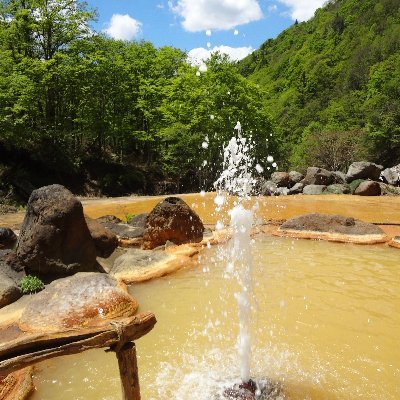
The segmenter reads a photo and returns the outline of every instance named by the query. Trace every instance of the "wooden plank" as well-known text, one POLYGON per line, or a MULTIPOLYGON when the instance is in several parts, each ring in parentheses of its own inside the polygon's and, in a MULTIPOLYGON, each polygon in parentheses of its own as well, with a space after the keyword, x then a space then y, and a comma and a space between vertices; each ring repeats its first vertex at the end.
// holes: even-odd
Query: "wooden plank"
POLYGON ((138 370, 135 343, 129 342, 123 345, 120 349, 116 351, 119 367, 122 389, 122 400, 141 400, 140 392, 138 370))
POLYGON ((153 313, 143 313, 131 317, 110 321, 106 325, 98 327, 71 330, 49 334, 28 334, 20 338, 4 343, 0 346, 0 376, 5 376, 12 372, 37 363, 44 360, 60 356, 79 353, 94 348, 99 348, 121 346, 128 342, 136 340, 149 332, 154 326, 157 321, 153 313))

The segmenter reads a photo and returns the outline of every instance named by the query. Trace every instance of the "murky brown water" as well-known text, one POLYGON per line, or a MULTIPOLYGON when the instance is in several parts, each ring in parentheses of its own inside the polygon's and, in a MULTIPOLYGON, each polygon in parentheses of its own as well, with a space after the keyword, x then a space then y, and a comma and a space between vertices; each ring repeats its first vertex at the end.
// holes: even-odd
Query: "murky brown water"
MULTIPOLYGON (((376 400, 396 400, 400 398, 400 349, 398 345, 398 333, 400 329, 400 251, 382 246, 362 246, 258 236, 255 245, 255 271, 258 308, 254 315, 253 331, 255 338, 252 370, 254 376, 265 376, 284 383, 286 399, 339 400, 343 399, 376 400)), ((154 311, 159 321, 152 333, 137 341, 142 398, 149 400, 211 400, 213 390, 239 375, 235 347, 237 331, 236 303, 232 298, 237 288, 234 281, 224 278, 224 261, 219 260, 218 247, 201 254, 198 266, 155 281, 133 286, 131 290, 141 305, 141 309, 154 311)), ((114 355, 95 350, 81 355, 61 358, 41 364, 36 380, 37 391, 32 400, 120 399, 118 369, 114 355)))
MULTIPOLYGON (((255 245, 255 270, 258 305, 253 328, 255 338, 252 371, 256 377, 266 376, 284 383, 286 399, 335 400, 398 400, 400 396, 400 349, 397 342, 400 328, 400 251, 383 246, 362 246, 258 236, 255 245)), ((202 254, 199 265, 165 278, 132 287, 132 292, 140 303, 141 309, 154 311, 159 321, 152 333, 137 341, 142 396, 143 400, 212 400, 212 390, 239 376, 235 344, 237 333, 236 303, 232 298, 237 288, 234 282, 224 278, 224 262, 218 259, 219 249, 213 248, 202 254)), ((99 400, 119 400, 121 396, 117 363, 114 355, 100 350, 94 350, 83 354, 56 359, 40 364, 36 373, 37 390, 32 400, 99 400)), ((395 197, 368 197, 324 195, 265 198, 261 200, 258 214, 262 220, 283 219, 310 212, 323 212, 356 217, 365 221, 400 224, 400 199, 395 197)), ((161 198, 137 198, 83 200, 85 214, 95 218, 108 213, 123 218, 130 214, 150 211, 161 198)), ((214 214, 214 194, 182 196, 199 214, 205 223, 214 224, 220 216, 214 214)), ((21 223, 24 214, 0 216, 0 226, 21 223)), ((399 227, 393 227, 396 235, 399 227)))
MULTIPOLYGON (((332 214, 339 214, 360 219, 367 222, 400 224, 400 196, 387 196, 371 197, 344 195, 316 195, 312 196, 302 195, 295 196, 264 197, 259 200, 260 206, 259 216, 264 220, 273 219, 286 219, 307 213, 318 212, 332 214)), ((92 218, 96 218, 108 214, 115 215, 122 219, 126 219, 129 214, 137 214, 150 211, 158 202, 166 196, 156 196, 152 197, 127 197, 107 199, 82 199, 85 214, 92 218)), ((208 193, 203 196, 196 194, 189 194, 179 195, 190 205, 194 207, 196 211, 205 223, 216 223, 216 218, 213 211, 215 207, 214 201, 215 193, 208 193)), ((0 215, 0 226, 17 227, 23 221, 24 213, 0 215)))

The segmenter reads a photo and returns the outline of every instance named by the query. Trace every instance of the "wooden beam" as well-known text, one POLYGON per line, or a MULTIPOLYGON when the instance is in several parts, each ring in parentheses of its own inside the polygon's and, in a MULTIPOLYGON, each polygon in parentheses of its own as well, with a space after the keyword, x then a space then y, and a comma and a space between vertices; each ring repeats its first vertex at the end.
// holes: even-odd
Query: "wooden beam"
POLYGON ((118 361, 121 380, 122 390, 122 400, 141 400, 140 392, 138 370, 135 344, 131 342, 127 342, 116 353, 118 361))
POLYGON ((60 356, 79 353, 90 349, 97 348, 111 347, 118 352, 126 343, 131 342, 141 337, 151 331, 157 321, 153 313, 143 313, 135 316, 107 322, 102 326, 80 329, 66 330, 68 331, 46 334, 26 334, 13 340, 0 344, 0 377, 15 371, 48 359, 60 356))

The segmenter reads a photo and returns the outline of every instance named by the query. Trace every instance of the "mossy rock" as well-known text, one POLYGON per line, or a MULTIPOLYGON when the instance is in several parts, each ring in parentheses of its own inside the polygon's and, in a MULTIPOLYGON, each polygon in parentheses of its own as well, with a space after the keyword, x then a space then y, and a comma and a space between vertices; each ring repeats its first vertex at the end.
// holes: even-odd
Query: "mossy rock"
POLYGON ((323 193, 326 194, 347 194, 351 193, 351 190, 349 185, 347 184, 333 184, 328 186, 327 187, 323 193))
POLYGON ((360 184, 366 180, 363 179, 359 179, 352 181, 349 185, 351 193, 351 194, 355 194, 354 193, 360 184))

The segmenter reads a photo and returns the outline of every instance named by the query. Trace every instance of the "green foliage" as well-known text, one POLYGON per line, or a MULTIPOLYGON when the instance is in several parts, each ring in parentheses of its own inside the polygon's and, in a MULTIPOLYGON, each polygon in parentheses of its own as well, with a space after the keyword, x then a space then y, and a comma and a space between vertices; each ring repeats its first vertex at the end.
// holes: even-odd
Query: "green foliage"
POLYGON ((30 294, 38 292, 44 289, 44 283, 37 277, 32 275, 28 275, 21 279, 21 280, 19 285, 23 294, 30 294))
POLYGON ((127 223, 128 223, 137 215, 135 214, 127 214, 125 217, 127 223))
POLYGON ((325 132, 324 136, 332 136, 332 142, 338 134, 346 136, 357 135, 357 150, 348 155, 350 162, 356 159, 360 153, 369 155, 370 159, 389 165, 400 162, 399 128, 400 124, 399 110, 400 106, 400 3, 396 0, 336 0, 328 2, 324 8, 317 10, 315 17, 307 22, 296 24, 282 33, 274 40, 268 40, 257 50, 239 63, 239 67, 243 74, 261 86, 266 93, 265 100, 276 120, 278 129, 281 134, 285 156, 293 165, 297 165, 308 152, 308 145, 312 145, 311 154, 320 143, 316 143, 316 138, 309 135, 309 128, 318 123, 318 133, 325 132))

